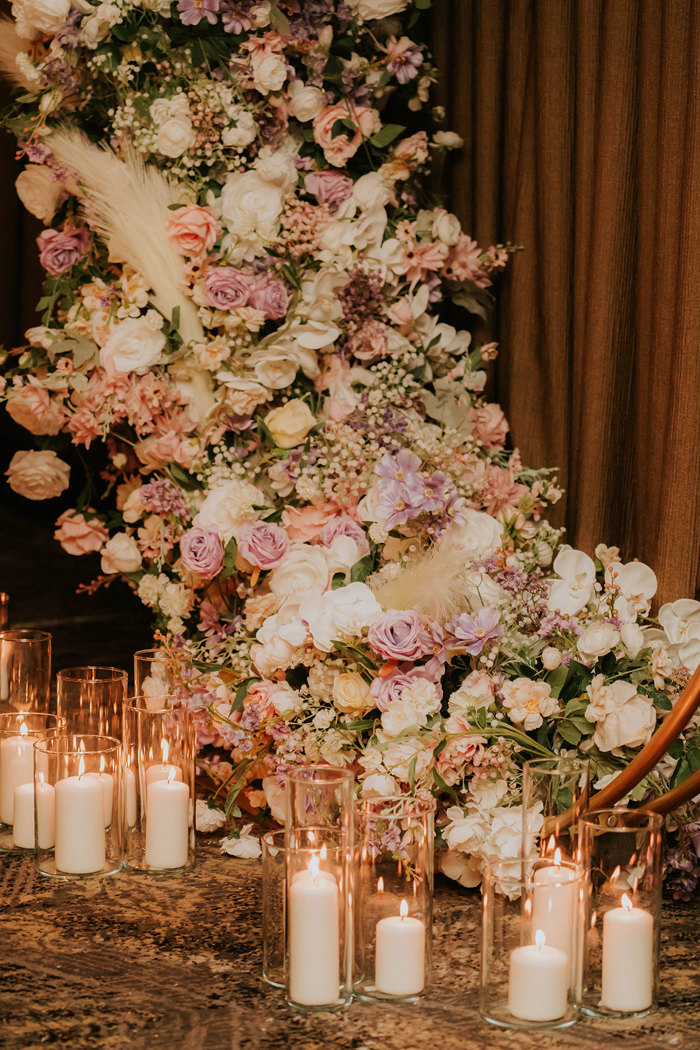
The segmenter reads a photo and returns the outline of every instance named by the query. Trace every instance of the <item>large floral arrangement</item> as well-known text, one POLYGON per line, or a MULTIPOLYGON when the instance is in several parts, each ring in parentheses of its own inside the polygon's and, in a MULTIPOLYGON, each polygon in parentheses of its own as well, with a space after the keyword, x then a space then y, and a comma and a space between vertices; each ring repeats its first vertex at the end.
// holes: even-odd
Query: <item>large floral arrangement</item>
MULTIPOLYGON (((48 225, 37 241, 46 277, 41 322, 7 361, 3 391, 9 415, 36 437, 39 448, 16 453, 7 471, 11 488, 33 499, 57 498, 69 485, 69 450, 106 449, 101 471, 58 519, 56 536, 68 553, 101 552, 102 584, 122 576, 154 614, 182 696, 196 718, 201 763, 234 813, 279 812, 286 770, 320 760, 354 768, 362 794, 436 794, 445 873, 475 885, 484 862, 518 852, 522 760, 584 751, 599 785, 610 781, 651 734, 700 660, 700 603, 677 600, 647 620, 657 583, 652 570, 601 544, 592 557, 563 545, 543 515, 560 494, 548 472, 528 470, 505 445, 508 428, 502 410, 485 398, 486 368, 496 344, 478 345, 466 328, 470 314, 483 315, 494 273, 506 265, 507 246, 479 247, 428 191, 429 175, 459 138, 433 129, 425 110, 435 72, 424 46, 407 34, 427 0, 113 0, 16 0, 2 36, 2 62, 21 85, 7 118, 27 163, 16 185, 25 206, 48 225)), ((663 790, 700 764, 698 726, 692 726, 633 798, 663 790)), ((695 856, 686 834, 675 858, 686 889, 695 856)))

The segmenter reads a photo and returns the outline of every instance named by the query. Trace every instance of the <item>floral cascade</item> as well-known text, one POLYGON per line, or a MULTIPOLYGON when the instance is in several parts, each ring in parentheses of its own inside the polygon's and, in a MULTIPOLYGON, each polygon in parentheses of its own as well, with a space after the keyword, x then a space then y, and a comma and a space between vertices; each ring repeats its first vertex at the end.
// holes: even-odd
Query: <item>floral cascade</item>
MULTIPOLYGON (((520 844, 520 769, 525 758, 586 753, 597 785, 608 783, 648 739, 700 660, 700 602, 676 601, 648 620, 657 582, 651 569, 601 544, 594 558, 565 546, 543 516, 560 495, 548 472, 528 470, 505 445, 508 427, 500 407, 485 399, 486 365, 496 355, 496 344, 478 345, 465 326, 488 305, 493 275, 507 263, 508 246, 479 247, 426 189, 446 151, 460 144, 454 133, 432 131, 428 94, 436 73, 424 46, 408 35, 428 0, 113 0, 17 0, 3 29, 0 60, 20 87, 5 119, 27 163, 16 184, 21 200, 47 227, 37 240, 46 277, 41 322, 7 358, 3 391, 9 415, 37 438, 38 448, 16 453, 7 471, 12 489, 32 499, 56 498, 69 487, 70 459, 102 447, 103 471, 58 518, 56 537, 70 554, 101 552, 101 584, 122 576, 152 611, 168 649, 181 696, 196 718, 201 769, 209 773, 229 814, 280 813, 286 770, 317 761, 353 767, 363 795, 436 795, 443 871, 468 885, 477 884, 484 862, 515 855, 520 844)), ((695 723, 632 797, 658 793, 700 766, 700 735, 695 723)), ((692 881, 697 856, 680 844, 676 869, 692 881)))

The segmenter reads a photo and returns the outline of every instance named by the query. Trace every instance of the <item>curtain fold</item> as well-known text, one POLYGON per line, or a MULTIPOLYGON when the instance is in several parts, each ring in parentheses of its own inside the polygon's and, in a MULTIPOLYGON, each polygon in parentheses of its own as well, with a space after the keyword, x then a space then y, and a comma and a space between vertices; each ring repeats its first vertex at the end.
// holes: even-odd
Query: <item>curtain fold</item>
POLYGON ((467 229, 484 245, 510 240, 523 246, 498 289, 497 335, 502 345, 496 392, 510 419, 513 441, 529 465, 555 466, 568 493, 553 519, 567 525, 569 542, 591 553, 598 542, 620 545, 625 558, 640 557, 658 572, 660 601, 691 595, 698 590, 700 538, 700 160, 698 133, 700 78, 700 3, 696 0, 437 0, 433 9, 433 45, 443 77, 439 90, 449 126, 464 136, 466 146, 447 171, 448 196, 467 229))

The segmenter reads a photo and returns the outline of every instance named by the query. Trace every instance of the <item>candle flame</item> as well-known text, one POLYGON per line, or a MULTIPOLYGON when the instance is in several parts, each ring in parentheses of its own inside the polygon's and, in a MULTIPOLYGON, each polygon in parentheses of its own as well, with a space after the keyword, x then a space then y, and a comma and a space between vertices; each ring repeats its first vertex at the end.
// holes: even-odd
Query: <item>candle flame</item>
POLYGON ((614 870, 611 876, 611 881, 615 881, 619 878, 621 873, 621 869, 619 865, 614 869, 614 870))
POLYGON ((309 838, 309 843, 314 844, 316 840, 316 833, 312 830, 310 830, 308 834, 309 838))
POLYGON ((167 764, 169 752, 169 748, 167 740, 162 739, 161 743, 162 759, 163 764, 167 764))
POLYGON ((403 899, 400 905, 400 916, 403 920, 408 914, 408 905, 407 900, 403 899))
POLYGON ((20 726, 20 735, 23 737, 28 735, 29 731, 27 724, 23 722, 20 726))
POLYGON ((634 908, 631 899, 626 895, 628 894, 623 893, 621 898, 621 902, 622 906, 625 911, 630 911, 634 908))
POLYGON ((169 772, 167 780, 168 784, 172 783, 176 777, 176 770, 174 766, 171 766, 169 772))
POLYGON ((535 936, 535 940, 537 948, 541 950, 544 945, 546 939, 544 931, 537 929, 535 936))
POLYGON ((78 775, 80 779, 85 772, 85 761, 83 756, 81 755, 79 762, 79 770, 78 775))
POLYGON ((326 844, 323 844, 320 851, 320 860, 326 860, 327 856, 327 848, 326 844))
POLYGON ((556 841, 554 835, 552 835, 549 840, 547 844, 547 852, 551 854, 554 850, 556 845, 556 841))
POLYGON ((377 889, 378 893, 382 893, 384 890, 384 882, 383 877, 379 877, 377 885, 377 889))
POLYGON ((310 859, 308 867, 313 879, 318 878, 319 872, 320 863, 319 858, 315 856, 310 859))
POLYGON ((560 866, 561 864, 562 856, 561 849, 557 847, 555 851, 554 858, 555 865, 560 866))

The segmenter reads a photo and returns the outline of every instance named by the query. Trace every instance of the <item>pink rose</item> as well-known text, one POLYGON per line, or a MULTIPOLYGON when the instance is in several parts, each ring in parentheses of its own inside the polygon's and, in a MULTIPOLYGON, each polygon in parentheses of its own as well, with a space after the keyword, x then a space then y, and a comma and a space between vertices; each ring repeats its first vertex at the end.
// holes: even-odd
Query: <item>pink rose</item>
POLYGON ((84 514, 74 512, 69 510, 60 515, 56 522, 56 528, 54 536, 59 542, 66 553, 77 556, 100 551, 108 539, 109 535, 108 531, 100 520, 96 518, 85 519, 84 514))
POLYGON ((373 650, 389 660, 408 661, 414 662, 429 652, 431 647, 431 640, 423 625, 421 618, 414 610, 389 610, 371 625, 368 634, 368 640, 373 650))
POLYGON ((56 276, 66 271, 85 254, 89 238, 88 230, 84 228, 72 232, 49 229, 42 232, 37 238, 37 244, 40 250, 40 263, 50 276, 56 276))
POLYGON ((324 109, 314 120, 314 139, 323 150, 327 162, 335 167, 342 167, 358 150, 362 142, 377 130, 379 126, 377 110, 364 106, 351 107, 344 101, 324 109), (334 134, 334 128, 340 120, 347 120, 355 125, 355 131, 346 128, 339 134, 334 134))
POLYGON ((252 275, 232 267, 225 266, 210 270, 204 282, 205 295, 210 306, 222 310, 232 310, 247 305, 255 284, 252 275))
POLYGON ((223 566, 223 545, 217 533, 198 526, 195 526, 184 533, 180 540, 180 550, 182 563, 186 569, 204 580, 210 580, 217 576, 223 566))
POLYGON ((364 557, 370 553, 370 548, 365 532, 357 522, 348 515, 342 514, 331 519, 323 528, 320 535, 323 546, 330 547, 334 539, 339 536, 348 537, 354 541, 357 547, 359 558, 364 557))
POLYGON ((267 275, 253 289, 248 298, 248 305, 264 313, 268 319, 277 320, 284 318, 286 314, 289 302, 289 294, 283 281, 267 275))
POLYGON ((386 332, 386 327, 378 321, 369 321, 348 341, 347 348, 357 359, 365 361, 372 361, 387 353, 388 347, 386 332))
POLYGON ((320 202, 328 207, 331 212, 336 211, 339 206, 352 195, 353 187, 353 181, 347 176, 335 171, 326 170, 307 174, 304 181, 306 192, 317 197, 320 202))
POLYGON ((175 212, 168 225, 169 232, 178 249, 184 254, 189 256, 198 257, 211 250, 221 232, 220 228, 214 217, 208 209, 195 205, 190 205, 179 209, 175 212))
POLYGON ((273 568, 280 564, 289 547, 290 541, 287 532, 276 524, 259 521, 252 524, 247 524, 242 527, 238 536, 238 550, 242 557, 251 565, 265 570, 273 568))
POLYGON ((8 413, 15 422, 24 427, 31 433, 37 435, 56 435, 60 430, 65 418, 60 401, 52 399, 47 390, 39 386, 30 384, 24 387, 11 389, 8 393, 6 406, 8 413))
POLYGON ((302 508, 286 507, 283 513, 283 520, 288 536, 295 541, 309 542, 319 537, 323 528, 337 513, 338 508, 333 503, 325 503, 317 506, 311 505, 302 508))
POLYGON ((470 410, 469 419, 473 426, 473 434, 487 448, 501 448, 505 441, 509 426, 503 411, 497 404, 489 403, 479 408, 470 410))

